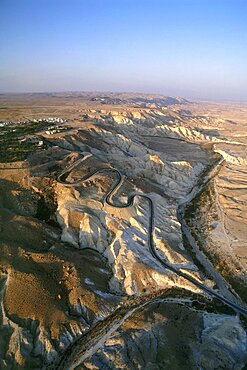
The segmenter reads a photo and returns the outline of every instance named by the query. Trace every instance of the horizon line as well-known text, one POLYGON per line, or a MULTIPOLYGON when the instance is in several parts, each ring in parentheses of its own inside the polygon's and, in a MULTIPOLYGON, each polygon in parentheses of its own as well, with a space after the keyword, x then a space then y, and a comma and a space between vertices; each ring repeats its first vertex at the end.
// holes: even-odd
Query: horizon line
POLYGON ((19 92, 7 91, 0 91, 0 95, 14 95, 47 94, 63 94, 67 93, 76 94, 81 93, 88 94, 86 93, 97 94, 107 93, 110 94, 128 94, 145 95, 152 96, 156 95, 168 98, 177 98, 191 101, 192 102, 225 102, 240 103, 247 102, 247 98, 241 98, 237 99, 231 98, 199 98, 187 96, 173 95, 163 93, 155 92, 134 91, 118 90, 120 91, 104 90, 51 90, 43 91, 23 91, 19 92))

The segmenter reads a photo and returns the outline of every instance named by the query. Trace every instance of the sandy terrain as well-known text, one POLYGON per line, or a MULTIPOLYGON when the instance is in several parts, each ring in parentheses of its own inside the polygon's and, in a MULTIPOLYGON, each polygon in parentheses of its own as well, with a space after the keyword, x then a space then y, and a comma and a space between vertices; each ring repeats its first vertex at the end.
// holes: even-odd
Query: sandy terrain
POLYGON ((194 103, 176 98, 138 94, 64 93, 49 94, 0 95, 0 138, 2 147, 0 165, 0 233, 1 247, 0 270, 1 276, 0 369, 72 369, 76 368, 95 369, 107 368, 176 369, 244 369, 247 350, 246 317, 239 315, 223 300, 216 300, 193 281, 246 311, 247 255, 246 215, 247 153, 246 120, 247 104, 194 103), (132 207, 118 208, 134 193, 147 194, 154 204, 154 226, 152 235, 157 255, 175 270, 166 268, 149 252, 148 241, 150 218, 148 202, 143 198, 136 198, 132 207), (105 202, 105 196, 116 180, 113 167, 122 173, 123 180, 112 197, 113 207, 105 202), (99 168, 108 170, 84 182, 79 181, 99 168), (58 180, 64 170, 64 182, 58 180))

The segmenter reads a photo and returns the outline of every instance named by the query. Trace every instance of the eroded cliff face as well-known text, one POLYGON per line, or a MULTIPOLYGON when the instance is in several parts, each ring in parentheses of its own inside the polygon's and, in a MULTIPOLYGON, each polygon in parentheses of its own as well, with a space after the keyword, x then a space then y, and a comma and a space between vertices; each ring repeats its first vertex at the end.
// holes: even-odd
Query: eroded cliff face
POLYGON ((149 305, 141 310, 135 311, 131 317, 127 318, 113 335, 106 339, 104 346, 99 347, 92 355, 89 351, 84 363, 84 369, 102 369, 105 365, 111 369, 120 368, 171 369, 198 369, 235 368, 243 368, 245 361, 246 335, 237 317, 233 317, 199 312, 189 308, 186 302, 160 300, 149 305), (238 365, 235 364, 238 357, 238 365))
MULTIPOLYGON (((229 124, 225 120, 196 116, 181 109, 164 107, 160 108, 86 109, 81 110, 76 119, 66 122, 65 130, 41 131, 36 134, 46 144, 43 150, 34 151, 24 162, 1 163, 1 335, 1 368, 38 369, 43 367, 71 369, 79 365, 89 369, 114 368, 194 368, 213 369, 223 367, 240 369, 244 367, 246 352, 246 334, 242 321, 229 309, 214 301, 192 282, 164 267, 150 252, 148 245, 150 218, 150 204, 146 199, 136 196, 132 207, 122 208, 132 194, 147 194, 154 204, 154 219, 153 239, 158 255, 171 266, 207 287, 212 288, 229 300, 242 304, 236 292, 244 299, 240 290, 246 287, 244 257, 239 260, 233 238, 231 246, 224 246, 229 239, 228 229, 233 217, 224 206, 221 197, 229 201, 226 188, 221 185, 224 180, 224 171, 242 171, 245 159, 242 155, 229 152, 228 148, 240 148, 241 137, 232 137, 221 129, 229 124), (104 198, 116 182, 115 168, 125 177, 112 196, 112 205, 107 204, 104 198), (186 226, 199 252, 192 248, 184 231, 186 226), (224 167, 214 172, 215 166, 223 164, 222 155, 226 161, 224 167), (103 170, 86 181, 80 182, 99 169, 103 170), (58 181, 58 177, 64 170, 64 182, 58 181), (221 131, 211 130, 218 125, 221 131), (227 258, 227 266, 221 261, 227 258), (181 216, 186 223, 181 223, 181 216)), ((233 185, 239 191, 240 180, 233 185)), ((239 202, 243 202, 243 194, 239 193, 239 202)), ((246 244, 242 232, 241 246, 246 244)))
POLYGON ((204 188, 193 200, 186 208, 185 217, 194 237, 197 241, 199 247, 213 264, 216 269, 222 275, 243 301, 247 302, 246 286, 247 282, 246 265, 246 217, 247 213, 246 192, 247 171, 246 162, 246 144, 244 139, 242 143, 234 146, 228 143, 218 145, 215 149, 224 159, 224 163, 218 175, 211 181, 204 188))

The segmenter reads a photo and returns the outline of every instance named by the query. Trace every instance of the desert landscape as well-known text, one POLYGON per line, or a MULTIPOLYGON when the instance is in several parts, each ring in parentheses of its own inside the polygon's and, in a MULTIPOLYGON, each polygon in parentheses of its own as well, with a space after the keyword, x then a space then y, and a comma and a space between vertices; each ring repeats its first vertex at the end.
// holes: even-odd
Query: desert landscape
POLYGON ((0 239, 1 247, 0 270, 1 304, 0 327, 0 369, 148 369, 244 369, 247 362, 247 237, 246 228, 247 206, 247 103, 199 101, 153 94, 94 92, 0 94, 0 190, 0 239))

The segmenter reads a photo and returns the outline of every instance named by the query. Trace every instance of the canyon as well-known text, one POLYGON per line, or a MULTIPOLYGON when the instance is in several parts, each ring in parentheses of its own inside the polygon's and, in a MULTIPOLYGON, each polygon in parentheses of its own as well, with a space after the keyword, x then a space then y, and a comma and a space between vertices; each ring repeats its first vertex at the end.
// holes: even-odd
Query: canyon
POLYGON ((246 104, 198 102, 156 95, 103 93, 56 93, 48 94, 0 95, 1 144, 0 175, 1 188, 0 199, 0 234, 1 248, 0 271, 1 310, 0 321, 0 369, 9 369, 244 369, 247 359, 247 297, 246 293, 247 241, 246 227, 247 205, 247 167, 246 104))

